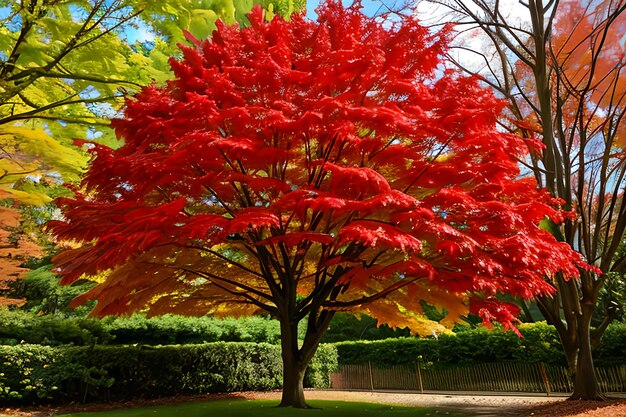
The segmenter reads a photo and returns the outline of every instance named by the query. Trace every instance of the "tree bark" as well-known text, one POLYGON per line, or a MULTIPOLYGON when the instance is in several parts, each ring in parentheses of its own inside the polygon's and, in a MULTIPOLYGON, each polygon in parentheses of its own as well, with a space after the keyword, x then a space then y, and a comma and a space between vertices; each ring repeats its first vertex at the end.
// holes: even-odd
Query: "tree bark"
MULTIPOLYGON (((599 386, 593 362, 590 333, 591 321, 594 305, 589 303, 581 305, 580 311, 569 316, 567 320, 562 321, 558 311, 552 311, 544 300, 538 300, 538 305, 547 322, 556 328, 567 359, 568 366, 574 385, 574 390, 569 399, 576 400, 600 400, 604 399, 599 386)), ((565 297, 564 290, 558 295, 565 297)))
POLYGON ((282 399, 278 407, 312 408, 305 403, 304 390, 304 376, 308 365, 312 357, 317 345, 312 348, 313 352, 303 352, 298 346, 298 322, 294 321, 289 318, 280 319, 281 325, 281 342, 283 369, 282 399))
POLYGON ((603 400, 604 397, 600 389, 593 361, 591 344, 590 331, 591 319, 593 311, 593 305, 587 306, 583 304, 581 314, 579 315, 578 326, 576 327, 578 342, 576 359, 576 363, 574 367, 570 366, 574 371, 573 380, 574 378, 574 390, 572 394, 569 398, 571 400, 603 400))
POLYGON ((306 403, 304 395, 303 384, 304 377, 307 365, 299 361, 289 352, 283 352, 283 384, 281 401, 278 407, 311 408, 306 403))
POLYGON ((306 402, 304 396, 304 378, 306 370, 314 355, 320 343, 322 336, 327 329, 335 313, 331 311, 322 311, 319 302, 314 302, 314 306, 308 314, 306 333, 301 346, 299 346, 298 333, 298 320, 296 315, 288 310, 279 317, 281 329, 281 343, 283 367, 283 380, 282 399, 278 407, 311 408, 306 402))

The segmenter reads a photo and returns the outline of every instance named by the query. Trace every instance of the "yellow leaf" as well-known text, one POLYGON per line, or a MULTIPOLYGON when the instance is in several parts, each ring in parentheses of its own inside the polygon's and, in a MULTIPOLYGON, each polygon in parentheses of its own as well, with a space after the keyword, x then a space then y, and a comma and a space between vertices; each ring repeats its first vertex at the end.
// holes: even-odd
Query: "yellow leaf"
POLYGON ((0 184, 0 199, 11 199, 16 200, 22 203, 27 204, 38 206, 43 205, 51 201, 52 199, 46 195, 41 193, 31 193, 13 189, 6 184, 0 184))
POLYGON ((0 136, 3 142, 12 140, 18 144, 18 151, 38 159, 41 163, 39 170, 43 172, 56 172, 61 175, 64 181, 75 181, 79 180, 81 174, 88 161, 88 156, 77 148, 64 145, 50 136, 42 129, 31 129, 24 127, 10 125, 8 126, 0 126, 0 136))
POLYGON ((109 269, 105 271, 103 271, 95 275, 91 275, 83 274, 80 278, 79 276, 79 280, 86 280, 98 283, 103 283, 107 278, 113 271, 114 270, 109 269))
POLYGON ((364 313, 378 320, 378 325, 386 324, 392 328, 408 328, 412 334, 422 336, 431 336, 435 334, 447 333, 449 330, 441 324, 435 321, 429 319, 424 315, 407 310, 397 303, 389 300, 382 299, 374 302, 361 309, 364 313))

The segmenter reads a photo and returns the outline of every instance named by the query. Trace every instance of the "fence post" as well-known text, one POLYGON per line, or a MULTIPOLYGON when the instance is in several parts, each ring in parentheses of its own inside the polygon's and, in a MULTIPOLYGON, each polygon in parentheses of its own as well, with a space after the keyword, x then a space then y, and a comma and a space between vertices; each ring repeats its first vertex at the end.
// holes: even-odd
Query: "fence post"
POLYGON ((420 392, 422 395, 424 392, 423 387, 423 383, 421 373, 421 365, 420 367, 421 361, 421 356, 418 356, 416 364, 416 368, 418 380, 418 384, 420 392))
POLYGON ((539 365, 541 376, 543 381, 547 396, 549 397, 550 395, 550 386, 548 376, 543 362, 540 362, 539 365))
POLYGON ((371 361, 368 361, 369 370, 370 382, 371 391, 374 391, 373 376, 371 361))

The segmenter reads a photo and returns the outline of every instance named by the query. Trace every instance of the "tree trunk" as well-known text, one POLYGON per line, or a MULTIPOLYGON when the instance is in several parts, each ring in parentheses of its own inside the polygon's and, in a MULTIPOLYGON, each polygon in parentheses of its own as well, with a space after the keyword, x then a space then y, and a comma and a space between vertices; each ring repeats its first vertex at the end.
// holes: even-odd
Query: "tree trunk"
POLYGON ((298 346, 298 323, 290 321, 287 319, 281 319, 281 343, 283 367, 283 375, 282 398, 279 407, 311 408, 305 402, 303 387, 303 382, 306 369, 313 355, 315 349, 311 352, 304 352, 298 346))
POLYGON ((589 328, 585 331, 581 322, 578 323, 579 328, 574 330, 578 333, 577 338, 573 339, 560 335, 561 340, 568 363, 574 386, 574 390, 569 399, 576 400, 600 400, 604 398, 600 390, 593 362, 589 333, 589 328))
POLYGON ((290 352, 283 352, 283 380, 282 397, 279 406, 280 407, 310 408, 305 401, 303 388, 303 382, 306 369, 308 364, 304 364, 296 360, 290 352))
POLYGON ((590 336, 590 326, 593 306, 589 307, 583 304, 582 308, 582 312, 579 316, 577 331, 578 346, 575 364, 570 364, 570 368, 574 371, 574 390, 572 394, 569 398, 571 400, 603 400, 604 398, 600 389, 597 378, 593 361, 590 336))
POLYGON ((335 313, 331 311, 320 311, 319 303, 315 303, 309 314, 307 322, 306 333, 301 347, 299 347, 298 334, 298 322, 293 318, 295 314, 285 314, 279 317, 281 329, 281 343, 283 366, 283 383, 282 398, 279 407, 312 408, 305 403, 303 382, 306 370, 314 355, 320 343, 322 336, 327 329, 335 313))
MULTIPOLYGON (((568 362, 568 366, 574 385, 574 390, 569 399, 588 400, 599 400, 604 399, 599 387, 592 356, 590 331, 591 327, 591 319, 594 307, 592 303, 581 303, 579 312, 566 315, 563 321, 558 311, 560 303, 550 304, 555 300, 543 299, 538 299, 538 305, 548 324, 555 326, 568 362)), ((572 294, 561 288, 558 294, 562 299, 572 294)), ((563 304, 570 305, 567 300, 563 300, 563 304)))

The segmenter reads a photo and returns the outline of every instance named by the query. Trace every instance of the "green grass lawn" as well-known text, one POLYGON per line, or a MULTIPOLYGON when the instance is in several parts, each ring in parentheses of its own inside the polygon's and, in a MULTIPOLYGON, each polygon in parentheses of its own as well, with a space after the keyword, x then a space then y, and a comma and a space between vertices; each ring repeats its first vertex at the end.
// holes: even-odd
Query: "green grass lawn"
POLYGON ((465 413, 457 413, 422 407, 410 407, 354 402, 328 401, 312 401, 308 402, 314 409, 303 410, 290 408, 276 408, 277 401, 230 399, 213 401, 195 402, 173 405, 94 412, 87 412, 61 415, 65 417, 149 417, 153 416, 162 417, 239 417, 243 416, 260 417, 284 417, 299 416, 315 417, 319 416, 328 417, 358 417, 363 416, 374 417, 378 416, 383 417, 409 416, 414 417, 438 416, 447 417, 468 417, 472 415, 465 413))

